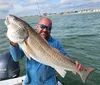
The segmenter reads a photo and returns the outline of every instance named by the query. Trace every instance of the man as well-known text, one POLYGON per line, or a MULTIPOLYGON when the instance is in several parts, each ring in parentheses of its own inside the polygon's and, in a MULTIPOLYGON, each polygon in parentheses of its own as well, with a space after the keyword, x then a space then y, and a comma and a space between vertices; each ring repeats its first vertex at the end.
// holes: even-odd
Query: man
MULTIPOLYGON (((43 64, 40 63, 32 59, 30 61, 27 57, 26 64, 26 77, 24 82, 25 84, 36 85, 56 85, 56 71, 52 68, 43 64)), ((52 21, 48 18, 41 18, 39 22, 36 26, 37 31, 40 35, 42 37, 47 41, 49 45, 57 49, 62 53, 65 55, 71 57, 66 52, 63 47, 58 40, 57 40, 52 37, 51 38, 50 32, 51 34, 52 25, 52 21)), ((10 47, 10 51, 12 56, 15 61, 18 61, 23 58, 25 54, 24 53, 20 47, 19 47, 17 43, 11 42, 9 43, 11 43, 10 47)), ((77 62, 76 63, 76 67, 77 67, 79 71, 82 71, 83 70, 83 66, 77 62)), ((75 73, 74 71, 73 73, 75 73)))

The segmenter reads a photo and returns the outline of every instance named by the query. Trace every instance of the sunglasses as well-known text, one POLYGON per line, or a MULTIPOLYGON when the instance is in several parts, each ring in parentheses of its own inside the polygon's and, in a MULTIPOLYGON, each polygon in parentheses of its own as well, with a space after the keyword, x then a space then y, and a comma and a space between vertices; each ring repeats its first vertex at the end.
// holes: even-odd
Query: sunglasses
POLYGON ((39 24, 41 29, 45 29, 46 28, 49 32, 52 28, 52 26, 46 26, 43 24, 39 24))

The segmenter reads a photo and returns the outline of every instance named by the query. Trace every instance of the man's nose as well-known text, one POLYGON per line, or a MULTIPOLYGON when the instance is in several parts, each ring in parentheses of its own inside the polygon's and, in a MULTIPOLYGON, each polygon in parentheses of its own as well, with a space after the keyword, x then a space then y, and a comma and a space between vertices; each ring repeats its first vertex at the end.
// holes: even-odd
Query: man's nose
POLYGON ((43 30, 43 31, 47 31, 47 30, 46 26, 43 30))

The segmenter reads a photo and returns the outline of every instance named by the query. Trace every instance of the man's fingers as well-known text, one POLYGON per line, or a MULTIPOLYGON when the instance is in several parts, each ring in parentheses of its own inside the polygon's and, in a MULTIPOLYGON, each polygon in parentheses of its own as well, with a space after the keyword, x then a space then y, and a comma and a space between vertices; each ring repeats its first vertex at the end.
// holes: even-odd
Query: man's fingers
POLYGON ((79 70, 80 72, 85 69, 83 65, 81 63, 80 66, 79 70))
POLYGON ((84 68, 84 66, 77 61, 75 61, 76 65, 77 68, 80 73, 84 68))
POLYGON ((80 64, 78 68, 78 71, 81 72, 82 70, 82 65, 80 64))
POLYGON ((77 69, 79 66, 79 65, 78 61, 75 61, 77 69))
POLYGON ((71 72, 75 75, 76 75, 76 72, 75 71, 71 72))

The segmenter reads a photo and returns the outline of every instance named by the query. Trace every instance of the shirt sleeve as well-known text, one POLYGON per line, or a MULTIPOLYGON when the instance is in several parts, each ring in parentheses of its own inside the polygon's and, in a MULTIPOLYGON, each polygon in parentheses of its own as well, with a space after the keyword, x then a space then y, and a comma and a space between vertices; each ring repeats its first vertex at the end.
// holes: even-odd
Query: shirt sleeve
POLYGON ((14 46, 10 45, 10 52, 14 61, 18 61, 24 57, 24 53, 20 47, 18 46, 14 46))
POLYGON ((70 58, 72 58, 72 56, 67 53, 67 50, 66 52, 64 48, 59 41, 57 41, 57 49, 62 53, 70 58))

